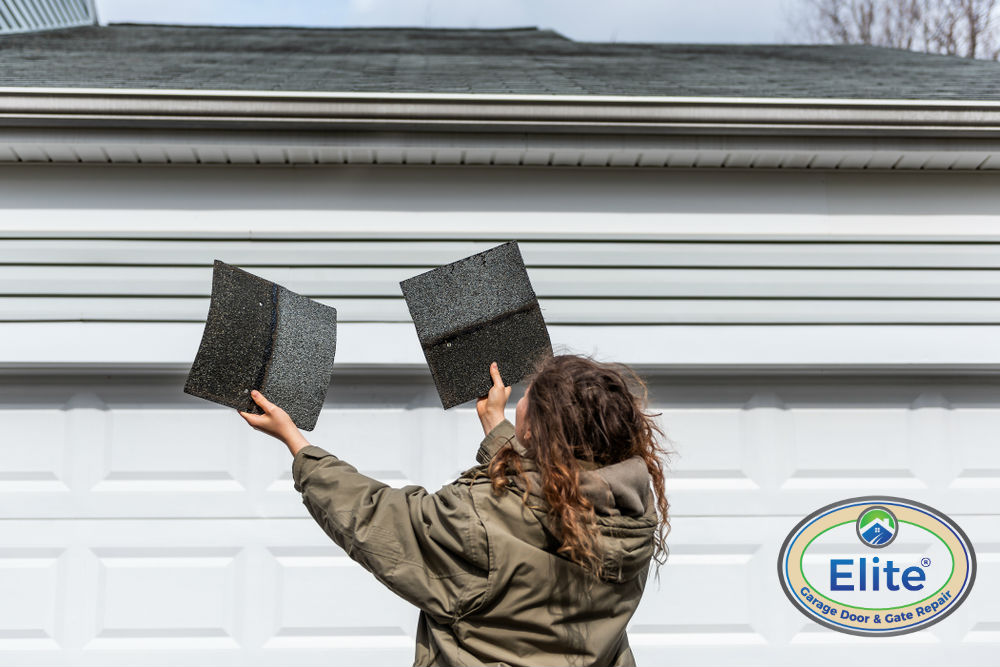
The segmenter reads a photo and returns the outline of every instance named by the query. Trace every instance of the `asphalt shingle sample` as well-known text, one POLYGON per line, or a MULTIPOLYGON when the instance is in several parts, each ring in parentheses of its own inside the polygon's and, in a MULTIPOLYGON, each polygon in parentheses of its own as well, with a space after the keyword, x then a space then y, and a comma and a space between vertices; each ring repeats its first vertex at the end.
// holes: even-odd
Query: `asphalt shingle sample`
POLYGON ((332 308, 278 286, 277 329, 272 354, 260 392, 287 411, 295 423, 305 430, 312 430, 322 407, 332 375, 336 345, 336 310, 332 308))
POLYGON ((400 285, 440 398, 445 409, 485 395, 493 384, 488 370, 491 362, 496 361, 506 385, 512 385, 530 373, 539 359, 553 355, 550 338, 517 244, 512 241, 402 281, 400 285))
POLYGON ((250 395, 250 390, 257 389, 267 398, 286 411, 299 428, 310 431, 315 427, 332 375, 336 345, 336 309, 316 302, 229 264, 216 260, 214 265, 211 303, 200 346, 184 387, 186 393, 257 415, 262 412, 250 395))
POLYGON ((131 88, 222 90, 613 95, 657 96, 1000 100, 1000 63, 862 45, 651 44, 574 42, 552 31, 527 28, 494 30, 394 28, 327 29, 148 25, 115 24, 0 36, 0 86, 131 88))

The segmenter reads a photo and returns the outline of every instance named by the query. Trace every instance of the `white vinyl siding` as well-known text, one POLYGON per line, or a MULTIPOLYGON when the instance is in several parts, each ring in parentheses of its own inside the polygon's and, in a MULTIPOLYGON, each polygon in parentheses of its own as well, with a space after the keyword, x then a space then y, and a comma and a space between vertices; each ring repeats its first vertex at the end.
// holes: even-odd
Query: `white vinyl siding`
POLYGON ((686 173, 654 176, 616 171, 470 170, 405 168, 317 170, 145 168, 0 168, 10 179, 0 180, 0 321, 201 322, 207 312, 212 260, 222 259, 337 307, 340 323, 410 322, 399 288, 400 280, 514 238, 518 240, 546 320, 553 325, 1000 324, 1000 179, 982 174, 870 174, 868 178, 839 174, 686 173))
POLYGON ((92 25, 96 23, 96 15, 92 0, 0 0, 0 35, 16 33, 31 32, 79 26, 92 25))

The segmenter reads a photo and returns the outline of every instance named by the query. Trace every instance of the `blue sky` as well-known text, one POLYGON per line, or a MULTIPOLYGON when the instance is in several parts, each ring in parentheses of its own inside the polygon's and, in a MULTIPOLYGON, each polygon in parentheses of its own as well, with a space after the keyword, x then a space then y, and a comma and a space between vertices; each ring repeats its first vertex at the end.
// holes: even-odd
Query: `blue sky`
POLYGON ((575 40, 605 41, 767 43, 798 41, 788 27, 785 15, 801 6, 801 0, 346 0, 119 0, 96 0, 100 22, 149 22, 248 25, 347 26, 387 26, 490 27, 533 26, 553 29, 575 40))

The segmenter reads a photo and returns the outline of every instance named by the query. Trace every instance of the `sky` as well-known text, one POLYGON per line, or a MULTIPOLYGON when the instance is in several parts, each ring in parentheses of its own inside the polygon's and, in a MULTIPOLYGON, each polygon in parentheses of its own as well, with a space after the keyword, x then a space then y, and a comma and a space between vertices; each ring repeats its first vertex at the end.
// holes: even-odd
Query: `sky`
POLYGON ((384 26, 460 27, 482 28, 534 26, 551 29, 577 41, 744 43, 775 43, 797 41, 786 17, 800 8, 802 0, 342 0, 133 0, 95 0, 100 23, 133 22, 339 27, 384 26))

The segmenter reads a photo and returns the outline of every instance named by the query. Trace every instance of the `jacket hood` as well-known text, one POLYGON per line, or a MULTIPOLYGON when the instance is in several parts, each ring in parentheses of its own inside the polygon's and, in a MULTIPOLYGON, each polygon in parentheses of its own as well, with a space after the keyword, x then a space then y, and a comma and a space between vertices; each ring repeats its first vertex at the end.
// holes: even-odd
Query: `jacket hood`
MULTIPOLYGON (((580 491, 594 506, 604 550, 605 569, 604 580, 621 582, 635 578, 646 568, 653 553, 653 536, 658 522, 649 473, 644 460, 638 455, 617 463, 602 467, 580 459, 580 491)), ((558 535, 558 521, 548 513, 549 506, 541 494, 542 482, 541 475, 533 461, 524 457, 523 445, 514 440, 514 446, 522 455, 523 476, 513 475, 513 483, 523 492, 527 487, 535 515, 552 536, 558 535)))

